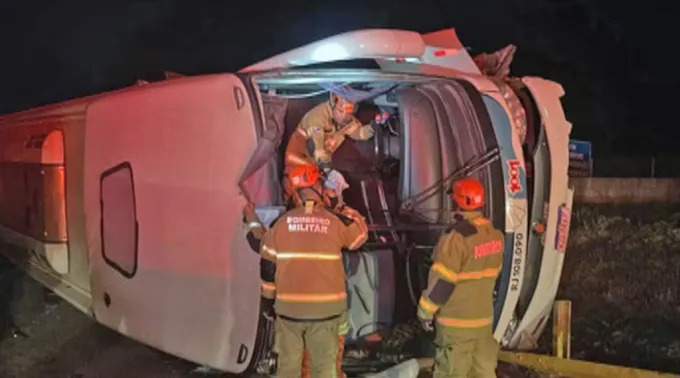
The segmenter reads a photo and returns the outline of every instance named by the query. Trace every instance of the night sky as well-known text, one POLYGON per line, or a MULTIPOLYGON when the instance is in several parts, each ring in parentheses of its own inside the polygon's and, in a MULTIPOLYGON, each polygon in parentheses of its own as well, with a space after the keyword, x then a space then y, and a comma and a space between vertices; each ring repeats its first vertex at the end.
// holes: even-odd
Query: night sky
POLYGON ((560 82, 566 90, 565 105, 568 119, 574 124, 573 138, 591 140, 598 154, 627 154, 675 153, 680 125, 674 113, 680 81, 672 40, 679 22, 668 1, 625 2, 613 0, 493 0, 386 1, 240 1, 236 0, 206 1, 197 0, 145 2, 105 1, 50 1, 39 7, 38 2, 0 0, 0 113, 6 113, 131 85, 138 79, 158 80, 166 70, 192 75, 234 71, 275 54, 330 35, 361 28, 396 28, 427 32, 455 26, 463 43, 471 48, 472 54, 495 51, 510 43, 517 45, 518 51, 511 69, 513 76, 536 75, 560 82))

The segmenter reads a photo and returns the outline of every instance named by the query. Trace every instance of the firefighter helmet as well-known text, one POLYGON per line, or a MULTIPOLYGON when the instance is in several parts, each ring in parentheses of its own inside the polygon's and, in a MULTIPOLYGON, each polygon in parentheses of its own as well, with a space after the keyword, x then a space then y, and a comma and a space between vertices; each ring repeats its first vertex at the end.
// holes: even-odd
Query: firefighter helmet
POLYGON ((475 210, 481 208, 485 203, 485 192, 483 186, 477 179, 470 177, 453 182, 452 186, 452 190, 448 193, 452 194, 452 197, 456 204, 463 210, 475 210))
POLYGON ((289 179, 293 190, 301 189, 306 188, 311 188, 315 185, 318 180, 322 179, 322 175, 319 169, 316 165, 304 165, 293 168, 289 175, 289 179))
POLYGON ((356 109, 356 105, 353 103, 347 100, 335 93, 331 93, 331 106, 337 110, 341 110, 345 113, 349 114, 353 114, 356 109))

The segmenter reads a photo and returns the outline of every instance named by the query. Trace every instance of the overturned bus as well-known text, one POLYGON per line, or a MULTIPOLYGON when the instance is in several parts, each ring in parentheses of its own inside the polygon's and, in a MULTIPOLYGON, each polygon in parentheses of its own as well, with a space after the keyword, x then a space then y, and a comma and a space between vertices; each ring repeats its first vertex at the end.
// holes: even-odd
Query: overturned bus
POLYGON ((560 84, 536 77, 512 78, 506 73, 513 48, 472 60, 452 29, 423 35, 409 31, 379 29, 340 34, 276 56, 232 74, 179 76, 0 117, 0 246, 2 253, 82 312, 122 334, 170 354, 226 372, 265 371, 271 367, 273 326, 260 312, 259 256, 247 246, 240 210, 251 200, 263 219, 271 219, 283 210, 281 182, 285 144, 302 116, 338 88, 350 88, 363 96, 356 116, 365 123, 377 114, 390 114, 369 142, 346 142, 334 155, 334 167, 343 173, 350 185, 344 200, 370 220, 370 239, 360 251, 345 255, 350 304, 347 367, 395 363, 416 353, 427 354, 427 348, 397 349, 390 336, 414 319, 417 299, 426 282, 432 248, 443 229, 451 204, 445 190, 453 179, 472 174, 488 188, 484 212, 507 236, 504 263, 495 294, 495 336, 506 349, 531 349, 544 328, 557 291, 568 235, 573 192, 567 178, 569 124, 559 100, 565 94, 560 84), (369 58, 378 69, 344 69, 320 67, 319 63, 330 63, 369 58), (357 353, 369 349, 371 342, 395 353, 357 353))

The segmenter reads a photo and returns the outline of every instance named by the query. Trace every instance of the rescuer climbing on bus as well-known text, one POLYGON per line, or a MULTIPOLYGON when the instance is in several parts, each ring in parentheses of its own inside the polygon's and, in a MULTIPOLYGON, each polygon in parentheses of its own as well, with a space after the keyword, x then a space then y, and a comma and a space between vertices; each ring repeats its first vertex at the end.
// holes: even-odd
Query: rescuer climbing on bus
MULTIPOLYGON (((316 164, 324 171, 329 171, 331 166, 332 154, 337 150, 347 137, 357 140, 368 140, 373 137, 374 132, 372 124, 364 125, 354 116, 356 109, 356 104, 347 100, 335 93, 331 93, 329 101, 317 105, 304 115, 288 142, 285 154, 285 174, 288 174, 294 166, 316 164)), ((290 188, 286 178, 284 177, 283 185, 287 196, 290 196, 290 188)))
POLYGON ((457 209, 452 227, 438 241, 433 252, 433 264, 430 270, 428 285, 420 297, 417 314, 425 330, 435 330, 435 351, 434 378, 474 377, 496 377, 495 372, 499 347, 493 335, 493 290, 503 262, 504 234, 493 227, 492 223, 482 215, 481 209, 485 202, 485 192, 481 183, 473 178, 467 178, 453 183, 450 193, 457 209))
POLYGON ((323 201, 323 177, 317 166, 296 166, 289 175, 292 192, 299 197, 298 205, 281 216, 265 234, 261 246, 262 294, 265 299, 273 300, 276 317, 275 349, 278 354, 277 377, 300 377, 305 347, 309 350, 311 378, 337 377, 338 337, 343 333, 341 328, 346 321, 347 302, 346 279, 342 262, 342 249, 357 250, 367 239, 367 227, 362 217, 351 219, 343 215, 333 213, 325 208, 323 201))

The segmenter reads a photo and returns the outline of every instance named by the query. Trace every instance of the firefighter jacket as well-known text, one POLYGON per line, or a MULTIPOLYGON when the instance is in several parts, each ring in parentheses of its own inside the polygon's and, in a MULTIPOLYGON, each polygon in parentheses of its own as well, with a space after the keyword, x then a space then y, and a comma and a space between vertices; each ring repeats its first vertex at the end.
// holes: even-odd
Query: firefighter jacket
POLYGON ((303 205, 284 213, 265 234, 261 245, 262 271, 262 295, 266 298, 275 298, 275 310, 277 315, 287 319, 300 320, 325 320, 339 316, 347 309, 346 278, 342 257, 342 248, 354 250, 361 246, 367 239, 368 234, 365 222, 360 216, 354 219, 341 214, 335 214, 310 200, 303 205))
POLYGON ((332 116, 332 108, 329 102, 323 102, 312 109, 303 117, 289 141, 285 152, 285 167, 307 164, 316 164, 329 163, 332 155, 344 141, 346 136, 356 140, 365 140, 371 137, 373 133, 367 133, 365 128, 371 128, 367 125, 363 126, 355 117, 344 126, 337 125, 332 116))
POLYGON ((433 264, 429 272, 428 286, 420 298, 418 309, 418 317, 424 320, 432 319, 436 314, 436 320, 440 325, 461 328, 479 328, 493 325, 493 293, 496 279, 500 273, 503 261, 504 241, 504 234, 494 228, 490 221, 477 212, 461 213, 458 221, 438 241, 433 252, 433 264))

